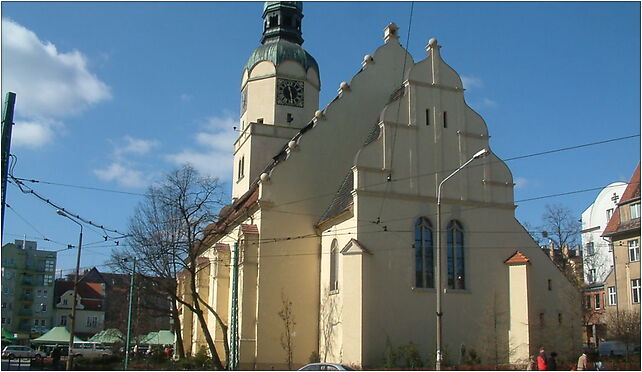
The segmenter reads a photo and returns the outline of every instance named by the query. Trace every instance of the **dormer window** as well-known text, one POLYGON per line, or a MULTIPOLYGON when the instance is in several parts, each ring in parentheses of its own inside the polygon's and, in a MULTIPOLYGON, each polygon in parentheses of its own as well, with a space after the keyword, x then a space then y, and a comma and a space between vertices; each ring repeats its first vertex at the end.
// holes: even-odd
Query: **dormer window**
POLYGON ((640 218, 640 202, 633 204, 630 205, 630 211, 631 219, 635 219, 640 218))

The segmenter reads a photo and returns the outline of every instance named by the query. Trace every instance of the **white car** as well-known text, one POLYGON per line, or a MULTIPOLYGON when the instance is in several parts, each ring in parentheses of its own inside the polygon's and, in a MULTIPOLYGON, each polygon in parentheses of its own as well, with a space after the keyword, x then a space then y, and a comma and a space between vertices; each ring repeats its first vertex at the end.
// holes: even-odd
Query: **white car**
POLYGON ((3 349, 2 353, 2 357, 11 359, 18 358, 34 358, 39 359, 44 357, 46 355, 42 352, 33 350, 29 347, 25 346, 13 345, 8 345, 3 349))
POLYGON ((331 363, 312 363, 304 366, 299 369, 299 371, 352 371, 355 370, 347 366, 341 364, 331 363))
POLYGON ((109 356, 113 354, 111 350, 106 346, 100 343, 92 342, 75 342, 71 350, 71 354, 75 357, 79 357, 92 358, 109 356))

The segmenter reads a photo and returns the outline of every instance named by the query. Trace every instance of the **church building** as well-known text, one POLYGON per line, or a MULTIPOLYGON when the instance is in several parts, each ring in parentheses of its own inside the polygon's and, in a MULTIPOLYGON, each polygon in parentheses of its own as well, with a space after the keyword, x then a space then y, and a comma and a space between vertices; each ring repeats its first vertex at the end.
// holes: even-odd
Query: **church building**
MULTIPOLYGON (((218 222, 208 228, 215 235, 201 255, 197 289, 229 326, 232 312, 232 255, 238 249, 238 337, 240 369, 295 369, 314 359, 369 368, 383 367, 387 351, 413 343, 426 366, 434 366, 440 325, 442 366, 461 364, 476 355, 482 364, 522 364, 542 346, 570 360, 576 358, 581 344, 581 314, 579 294, 515 218, 514 185, 510 169, 490 149, 488 128, 482 117, 466 104, 461 77, 442 59, 439 41, 430 38, 424 56, 416 62, 399 41, 399 28, 392 22, 384 28, 382 46, 366 54, 356 75, 340 84, 336 98, 324 108, 319 108, 320 70, 316 61, 302 46, 302 2, 265 2, 263 12, 263 37, 243 68, 240 87, 241 107, 239 135, 234 144, 233 203, 221 210, 218 222)), ((185 350, 195 354, 205 342, 194 317, 184 308, 181 316, 185 350)), ((220 355, 225 358, 221 330, 210 313, 208 325, 220 355)))

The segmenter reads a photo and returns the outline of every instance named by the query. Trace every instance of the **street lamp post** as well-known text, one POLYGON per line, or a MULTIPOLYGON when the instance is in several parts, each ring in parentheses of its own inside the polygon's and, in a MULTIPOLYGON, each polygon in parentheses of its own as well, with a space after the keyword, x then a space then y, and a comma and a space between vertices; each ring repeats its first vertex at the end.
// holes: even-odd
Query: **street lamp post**
POLYGON ((77 290, 79 279, 80 260, 81 254, 82 243, 83 229, 83 225, 72 218, 62 210, 57 210, 56 212, 57 214, 67 218, 80 226, 80 230, 78 247, 77 258, 75 273, 75 277, 73 291, 73 296, 71 314, 71 321, 70 334, 69 345, 66 368, 68 370, 72 370, 73 360, 72 350, 74 339, 74 335, 76 319, 77 295, 77 290))
MULTIPOLYGON (((130 292, 128 312, 128 318, 127 329, 126 342, 125 357, 124 366, 124 370, 128 370, 129 359, 130 351, 131 333, 132 311, 132 306, 134 290, 134 279, 136 271, 136 258, 133 258, 133 265, 132 274, 130 282, 130 292)), ((126 263, 127 258, 123 259, 126 263)))
POLYGON ((486 156, 490 153, 486 148, 479 151, 470 159, 449 175, 440 182, 437 191, 437 231, 436 268, 437 286, 436 295, 436 362, 435 366, 436 370, 441 370, 442 350, 442 318, 443 314, 442 307, 442 294, 443 290, 442 279, 442 262, 441 258, 442 242, 441 219, 441 192, 443 184, 454 175, 473 161, 486 156))

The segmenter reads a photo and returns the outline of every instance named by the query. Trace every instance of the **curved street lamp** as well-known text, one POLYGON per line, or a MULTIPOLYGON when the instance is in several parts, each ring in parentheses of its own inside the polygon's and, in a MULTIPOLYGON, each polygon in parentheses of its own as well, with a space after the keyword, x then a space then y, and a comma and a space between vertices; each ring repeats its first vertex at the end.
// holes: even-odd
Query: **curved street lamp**
POLYGON ((437 281, 436 300, 436 362, 435 366, 436 370, 441 370, 442 351, 442 318, 443 314, 441 297, 443 292, 442 277, 441 270, 442 272, 441 252, 442 248, 441 237, 442 233, 441 228, 441 192, 443 184, 454 175, 473 161, 489 155, 490 153, 488 149, 484 148, 473 155, 472 158, 467 161, 457 169, 441 181, 437 190, 437 227, 436 270, 437 281))

